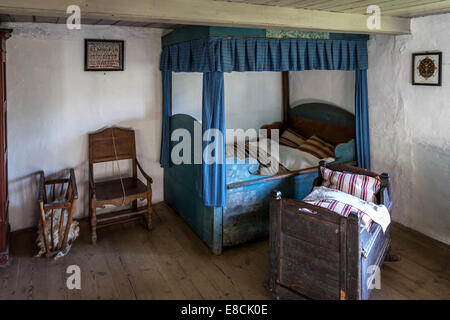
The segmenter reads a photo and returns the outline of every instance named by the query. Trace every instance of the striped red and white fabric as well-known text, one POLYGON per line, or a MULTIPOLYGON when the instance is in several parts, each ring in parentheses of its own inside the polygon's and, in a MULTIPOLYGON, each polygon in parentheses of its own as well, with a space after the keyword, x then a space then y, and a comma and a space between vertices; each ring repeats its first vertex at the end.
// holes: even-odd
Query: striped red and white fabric
POLYGON ((283 145, 290 147, 296 148, 302 145, 306 140, 305 138, 289 128, 287 128, 280 137, 279 142, 282 146, 283 145))
POLYGON ((334 157, 334 146, 328 143, 314 135, 313 135, 302 144, 298 149, 302 151, 307 152, 311 154, 320 159, 334 157))
POLYGON ((381 183, 379 179, 363 175, 354 174, 335 171, 322 167, 321 168, 322 176, 324 180, 322 185, 329 188, 338 190, 357 197, 363 200, 375 203, 377 203, 376 195, 380 189, 381 183))
POLYGON ((368 232, 373 222, 373 220, 367 214, 360 210, 348 204, 346 204, 336 200, 320 200, 318 201, 303 201, 306 203, 317 206, 321 207, 326 208, 342 216, 347 217, 352 212, 357 214, 361 224, 368 232))

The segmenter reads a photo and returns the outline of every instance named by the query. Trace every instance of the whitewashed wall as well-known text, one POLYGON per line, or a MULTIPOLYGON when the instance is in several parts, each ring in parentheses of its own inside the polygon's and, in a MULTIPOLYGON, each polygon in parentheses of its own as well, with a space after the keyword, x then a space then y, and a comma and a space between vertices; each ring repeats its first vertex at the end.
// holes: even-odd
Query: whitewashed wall
MULTIPOLYGON (((236 72, 225 74, 226 128, 258 128, 262 125, 281 120, 282 114, 281 72, 249 72, 245 73, 236 72)), ((334 104, 354 113, 354 83, 355 79, 354 72, 338 71, 304 71, 300 72, 290 72, 290 99, 292 107, 302 103, 320 101, 334 104)), ((202 85, 202 73, 173 73, 173 113, 186 113, 201 121, 202 85)))
MULTIPOLYGON (((7 43, 7 70, 9 169, 10 221, 13 230, 29 227, 37 224, 38 218, 36 188, 33 173, 39 170, 45 170, 46 174, 56 173, 65 168, 75 167, 80 201, 77 207, 75 217, 87 216, 88 139, 87 133, 106 126, 116 125, 135 128, 136 132, 137 151, 142 165, 153 178, 153 198, 155 202, 162 200, 163 184, 159 160, 161 120, 161 82, 159 64, 161 30, 157 29, 83 25, 81 30, 67 30, 65 25, 35 24, 13 24, 14 31, 7 43), (85 38, 125 39, 125 72, 84 72, 84 42, 85 38)), ((100 174, 107 175, 113 174, 112 166, 100 168, 100 174)))
MULTIPOLYGON (((246 129, 253 128, 258 129, 263 125, 276 121, 280 121, 282 116, 281 73, 275 72, 235 72, 231 73, 225 73, 224 79, 225 105, 225 120, 227 128, 239 128, 246 129)), ((173 114, 182 113, 189 114, 201 122, 202 114, 202 73, 173 73, 173 114)))
POLYGON ((291 108, 301 103, 314 102, 324 102, 336 105, 354 114, 354 103, 355 75, 353 71, 333 71, 311 70, 313 71, 290 72, 290 96, 291 108))
POLYGON ((450 13, 412 19, 411 35, 393 37, 385 36, 374 36, 369 44, 369 69, 368 73, 372 166, 375 171, 386 171, 392 174, 395 208, 393 214, 394 220, 443 242, 450 244, 450 43, 449 39, 450 21, 450 13), (411 86, 411 53, 416 52, 431 51, 436 50, 443 52, 442 76, 443 82, 442 87, 411 86))

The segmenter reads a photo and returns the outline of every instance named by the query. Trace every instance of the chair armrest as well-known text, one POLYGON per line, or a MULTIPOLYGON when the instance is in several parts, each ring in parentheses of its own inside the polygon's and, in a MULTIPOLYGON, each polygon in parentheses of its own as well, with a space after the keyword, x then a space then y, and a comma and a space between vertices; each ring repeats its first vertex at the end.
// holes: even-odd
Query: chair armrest
POLYGON ((38 174, 40 174, 39 184, 38 189, 38 202, 44 202, 44 191, 45 193, 44 186, 45 179, 44 175, 44 171, 39 171, 38 174))
POLYGON ((140 171, 147 181, 151 184, 153 181, 151 177, 147 174, 141 166, 139 162, 136 160, 137 167, 138 167, 140 171))
POLYGON ((72 195, 74 199, 78 199, 78 193, 77 188, 76 179, 75 175, 74 170, 72 167, 70 170, 70 183, 72 187, 72 195))

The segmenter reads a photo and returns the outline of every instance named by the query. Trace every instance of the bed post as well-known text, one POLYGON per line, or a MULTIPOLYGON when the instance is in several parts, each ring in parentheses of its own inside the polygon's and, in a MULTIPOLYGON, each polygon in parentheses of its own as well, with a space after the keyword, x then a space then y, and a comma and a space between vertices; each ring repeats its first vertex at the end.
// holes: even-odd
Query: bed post
POLYGON ((172 77, 171 75, 170 80, 170 118, 173 114, 173 102, 172 104, 173 98, 172 83, 173 83, 172 78, 172 77))
POLYGON ((280 238, 282 202, 282 196, 281 192, 277 190, 273 190, 271 193, 270 204, 270 218, 269 227, 270 231, 269 234, 270 238, 269 242, 270 248, 270 274, 268 284, 268 289, 279 299, 277 289, 279 283, 280 271, 280 238))
POLYGON ((351 212, 348 218, 341 217, 340 231, 341 239, 340 264, 340 300, 361 300, 361 292, 358 285, 360 279, 361 267, 359 235, 359 219, 357 215, 351 212))
MULTIPOLYGON (((381 185, 380 196, 380 203, 385 205, 388 209, 391 217, 392 222, 392 210, 393 204, 391 194, 391 181, 389 173, 382 173, 380 176, 381 185)), ((390 242, 386 256, 384 261, 393 262, 400 261, 401 257, 397 254, 392 251, 392 247, 390 242)), ((390 238, 392 237, 392 228, 389 228, 390 238)))
POLYGON ((212 244, 211 249, 214 255, 219 255, 222 253, 223 245, 223 207, 213 207, 212 210, 213 217, 212 218, 213 222, 212 239, 212 244))
POLYGON ((289 112, 290 103, 289 82, 289 72, 287 71, 282 71, 282 96, 283 116, 283 129, 289 127, 289 112))

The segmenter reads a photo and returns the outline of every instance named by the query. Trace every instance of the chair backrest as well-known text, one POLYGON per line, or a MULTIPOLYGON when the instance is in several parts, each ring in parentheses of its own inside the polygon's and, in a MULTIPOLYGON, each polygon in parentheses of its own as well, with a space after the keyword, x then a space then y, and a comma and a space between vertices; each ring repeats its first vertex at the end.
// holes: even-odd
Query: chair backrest
POLYGON ((115 127, 102 129, 94 133, 89 133, 89 164, 91 165, 96 163, 128 159, 133 159, 133 166, 135 163, 136 158, 135 135, 134 130, 115 127))

